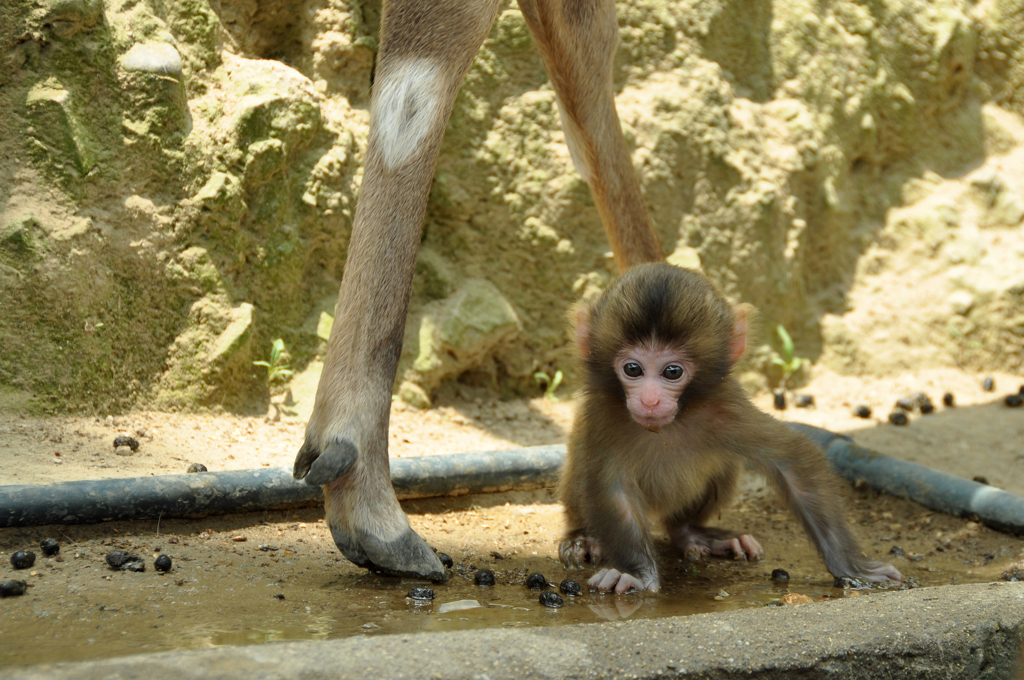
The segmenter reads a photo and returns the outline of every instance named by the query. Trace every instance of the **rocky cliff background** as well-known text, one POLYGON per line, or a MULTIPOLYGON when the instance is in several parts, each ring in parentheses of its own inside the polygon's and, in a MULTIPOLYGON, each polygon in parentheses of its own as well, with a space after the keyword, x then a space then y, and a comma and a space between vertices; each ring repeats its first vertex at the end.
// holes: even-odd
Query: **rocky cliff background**
MULTIPOLYGON (((359 182, 380 11, 376 0, 8 0, 0 6, 0 408, 109 412, 133 407, 265 410, 269 396, 266 370, 251 363, 268 359, 273 339, 283 338, 297 386, 315 382, 343 268, 359 182)), ((769 360, 776 323, 790 330, 801 354, 839 371, 861 375, 932 364, 1020 371, 1024 356, 1024 0, 924 0, 634 0, 619 3, 621 43, 615 69, 618 106, 649 207, 671 261, 704 269, 734 300, 752 302, 760 311, 764 346, 753 351, 744 369, 753 388, 777 380, 769 360)), ((533 373, 562 371, 573 388, 572 362, 563 319, 569 304, 604 288, 615 272, 587 186, 571 166, 550 85, 517 6, 504 6, 458 97, 432 187, 396 393, 422 406, 440 392, 479 387, 507 394, 537 391, 533 373)))

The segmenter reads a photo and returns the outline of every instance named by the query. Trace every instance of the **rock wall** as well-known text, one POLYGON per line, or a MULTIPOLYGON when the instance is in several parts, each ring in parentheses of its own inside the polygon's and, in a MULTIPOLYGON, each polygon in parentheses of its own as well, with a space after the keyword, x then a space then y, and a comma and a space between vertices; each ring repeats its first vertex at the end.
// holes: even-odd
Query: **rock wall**
MULTIPOLYGON (((0 12, 0 404, 101 411, 132 406, 266 408, 267 384, 250 362, 267 357, 272 339, 283 337, 295 368, 321 353, 343 267, 360 175, 380 2, 340 0, 8 0, 0 12)), ((671 260, 703 268, 732 298, 756 304, 766 327, 784 323, 805 355, 827 357, 836 319, 846 312, 859 263, 885 229, 887 211, 905 205, 904 186, 928 174, 955 177, 1018 144, 982 107, 989 101, 1004 116, 1024 115, 1024 9, 1020 1, 886 0, 822 3, 805 0, 633 0, 619 3, 621 44, 615 68, 617 102, 649 206, 671 260)), ((532 389, 533 372, 564 370, 573 385, 563 318, 572 301, 601 290, 615 273, 590 191, 573 168, 559 126, 554 96, 517 6, 505 5, 458 96, 430 197, 399 379, 403 396, 420 404, 456 381, 515 392, 532 389)), ((997 346, 984 360, 1008 362, 997 346)), ((870 371, 871 361, 838 361, 870 371)))

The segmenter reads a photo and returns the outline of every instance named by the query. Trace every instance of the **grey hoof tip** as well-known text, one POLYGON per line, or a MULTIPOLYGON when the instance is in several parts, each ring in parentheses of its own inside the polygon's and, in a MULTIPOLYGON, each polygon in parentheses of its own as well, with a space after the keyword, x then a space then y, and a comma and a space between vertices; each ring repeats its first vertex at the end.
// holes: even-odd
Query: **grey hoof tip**
POLYGON ((331 442, 322 453, 311 464, 305 478, 306 483, 313 486, 325 485, 342 477, 350 471, 358 458, 358 450, 352 442, 346 439, 342 439, 331 442))

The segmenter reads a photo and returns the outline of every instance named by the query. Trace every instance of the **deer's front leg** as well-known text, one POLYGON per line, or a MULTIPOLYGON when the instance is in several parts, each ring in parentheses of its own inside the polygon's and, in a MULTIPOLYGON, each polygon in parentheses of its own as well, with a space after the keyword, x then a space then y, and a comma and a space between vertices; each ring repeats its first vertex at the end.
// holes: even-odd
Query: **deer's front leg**
POLYGON ((386 573, 444 580, 444 568, 425 542, 412 530, 391 488, 387 447, 391 392, 400 356, 413 273, 430 184, 443 134, 458 89, 495 16, 499 0, 386 0, 383 10, 380 49, 371 103, 370 133, 357 209, 338 305, 315 403, 295 465, 294 476, 325 488, 327 521, 338 548, 355 564, 386 573))

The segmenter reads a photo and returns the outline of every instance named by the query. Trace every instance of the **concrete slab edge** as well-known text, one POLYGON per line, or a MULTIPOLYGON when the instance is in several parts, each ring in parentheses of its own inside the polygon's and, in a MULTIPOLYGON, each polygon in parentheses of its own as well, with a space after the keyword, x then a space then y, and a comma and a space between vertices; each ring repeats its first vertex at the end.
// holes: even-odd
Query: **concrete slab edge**
POLYGON ((872 593, 864 596, 797 606, 773 607, 674 618, 542 628, 520 628, 372 636, 324 641, 291 642, 157 653, 93 661, 7 669, 8 680, 34 680, 57 677, 70 680, 236 679, 279 680, 441 678, 448 680, 518 680, 534 678, 785 678, 877 678, 898 679, 1015 678, 1024 626, 1024 583, 992 583, 872 593))

